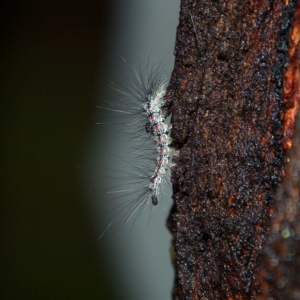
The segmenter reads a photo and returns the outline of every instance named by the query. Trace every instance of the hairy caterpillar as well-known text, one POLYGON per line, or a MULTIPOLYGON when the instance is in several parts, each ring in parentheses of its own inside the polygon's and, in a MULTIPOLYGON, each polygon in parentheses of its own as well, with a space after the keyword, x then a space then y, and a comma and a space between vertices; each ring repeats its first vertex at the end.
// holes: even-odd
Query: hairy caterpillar
MULTIPOLYGON (((104 101, 97 107, 108 112, 107 121, 97 124, 119 124, 121 129, 117 136, 133 147, 129 147, 128 153, 121 157, 114 156, 116 160, 125 165, 125 170, 106 169, 107 172, 118 174, 115 180, 119 184, 105 190, 105 194, 112 196, 111 200, 117 200, 117 204, 113 210, 117 210, 121 216, 117 228, 132 219, 136 220, 148 203, 152 204, 151 213, 154 206, 163 201, 163 197, 165 185, 170 179, 170 172, 173 166, 172 162, 172 158, 176 153, 171 146, 172 140, 170 136, 171 126, 167 120, 167 114, 164 97, 165 95, 167 82, 165 76, 161 76, 161 64, 150 68, 147 64, 141 66, 137 69, 133 67, 130 70, 130 76, 127 81, 117 86, 110 86, 117 92, 119 97, 113 101, 104 101)), ((116 219, 113 219, 102 234, 100 238, 113 223, 116 219)))

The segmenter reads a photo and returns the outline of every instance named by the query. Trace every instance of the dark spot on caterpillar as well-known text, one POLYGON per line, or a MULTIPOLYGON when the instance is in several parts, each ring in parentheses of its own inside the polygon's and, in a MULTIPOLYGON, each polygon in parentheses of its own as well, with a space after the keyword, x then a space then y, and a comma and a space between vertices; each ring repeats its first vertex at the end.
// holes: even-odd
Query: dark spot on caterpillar
POLYGON ((153 196, 155 195, 151 196, 152 202, 152 203, 155 207, 158 203, 158 201, 157 196, 153 196))
POLYGON ((146 134, 147 133, 153 135, 154 135, 154 132, 153 127, 149 121, 147 121, 145 127, 146 134))

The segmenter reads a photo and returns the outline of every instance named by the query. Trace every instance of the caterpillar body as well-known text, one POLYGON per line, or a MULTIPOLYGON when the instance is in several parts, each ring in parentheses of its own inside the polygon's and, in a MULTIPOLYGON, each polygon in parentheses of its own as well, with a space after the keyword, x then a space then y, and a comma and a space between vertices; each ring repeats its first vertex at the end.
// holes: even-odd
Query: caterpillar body
MULTIPOLYGON (((101 105, 96 107, 108 111, 118 118, 116 122, 112 121, 99 123, 97 124, 107 124, 116 123, 121 124, 122 129, 118 136, 135 145, 129 150, 129 154, 126 158, 115 157, 126 164, 129 171, 122 171, 123 176, 117 178, 121 182, 125 180, 125 184, 120 184, 109 189, 106 193, 111 195, 115 195, 117 199, 122 201, 114 208, 123 213, 118 227, 132 219, 135 214, 138 217, 147 204, 152 204, 152 208, 160 202, 163 202, 163 196, 166 183, 170 183, 170 174, 173 166, 172 157, 176 155, 176 151, 172 148, 172 140, 170 136, 171 126, 168 121, 167 111, 165 108, 165 97, 167 82, 166 77, 161 76, 160 65, 149 69, 141 67, 137 70, 134 67, 130 68, 131 76, 125 83, 118 86, 119 87, 111 86, 119 95, 116 103, 105 101, 107 105, 101 105)), ((101 236, 102 236, 114 221, 113 219, 109 224, 101 236)), ((111 170, 115 173, 119 170, 111 170)))

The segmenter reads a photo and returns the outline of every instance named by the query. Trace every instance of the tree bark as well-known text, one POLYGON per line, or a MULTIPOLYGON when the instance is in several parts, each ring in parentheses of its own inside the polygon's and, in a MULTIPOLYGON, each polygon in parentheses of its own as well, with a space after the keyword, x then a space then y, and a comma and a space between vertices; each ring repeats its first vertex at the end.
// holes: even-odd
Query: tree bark
MULTIPOLYGON (((299 103, 298 65, 300 32, 299 19, 299 1, 280 0, 268 1, 264 0, 194 1, 182 0, 175 52, 175 64, 167 94, 167 104, 172 114, 172 134, 175 146, 180 149, 172 177, 175 207, 171 217, 171 230, 174 235, 176 258, 176 281, 173 293, 173 299, 253 299, 273 296, 272 283, 282 280, 271 276, 274 272, 270 264, 270 251, 266 248, 264 267, 260 267, 262 251, 270 225, 270 215, 274 212, 273 202, 275 191, 285 174, 287 150, 291 148, 296 114, 299 103)), ((272 231, 275 235, 282 231, 285 225, 275 217, 274 224, 281 223, 272 231)), ((272 246, 276 238, 272 237, 268 245, 272 246)))

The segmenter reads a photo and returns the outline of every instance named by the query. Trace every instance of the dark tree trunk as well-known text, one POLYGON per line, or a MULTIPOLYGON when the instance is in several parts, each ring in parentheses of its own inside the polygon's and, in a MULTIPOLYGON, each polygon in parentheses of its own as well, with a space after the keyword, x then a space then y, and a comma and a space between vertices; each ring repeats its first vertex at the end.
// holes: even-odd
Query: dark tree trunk
MULTIPOLYGON (((271 258, 266 253, 264 268, 260 269, 263 246, 269 229, 270 216, 274 210, 273 201, 276 188, 284 176, 286 164, 286 150, 291 148, 299 97, 298 72, 299 32, 299 1, 267 0, 192 1, 182 0, 175 52, 175 65, 167 94, 168 104, 172 113, 172 136, 179 151, 172 178, 175 205, 171 223, 176 253, 176 282, 173 295, 174 299, 254 299, 262 290, 260 298, 267 296, 273 282, 279 282, 270 275, 275 272, 270 265, 271 258)), ((271 248, 276 238, 272 237, 269 244, 271 248)), ((274 234, 284 228, 282 223, 274 234)), ((281 224, 281 219, 273 222, 281 224)))

